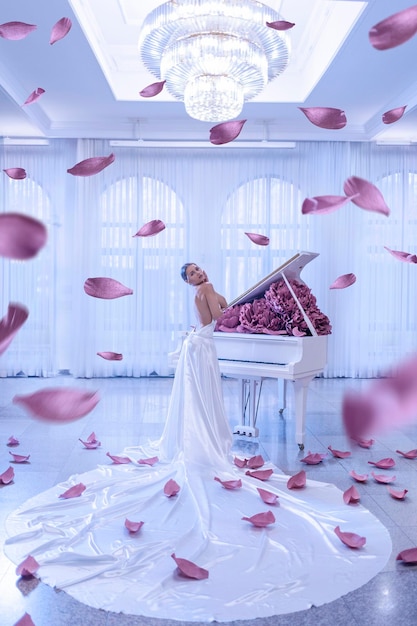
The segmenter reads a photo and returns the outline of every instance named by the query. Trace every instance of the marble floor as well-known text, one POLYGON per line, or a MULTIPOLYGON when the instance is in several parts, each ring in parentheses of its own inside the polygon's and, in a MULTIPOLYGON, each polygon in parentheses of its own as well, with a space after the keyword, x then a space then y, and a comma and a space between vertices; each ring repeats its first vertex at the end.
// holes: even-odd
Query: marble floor
MULTIPOLYGON (((264 380, 258 408, 259 438, 255 440, 235 435, 234 448, 244 454, 262 454, 289 476, 305 468, 308 478, 336 484, 343 492, 354 483, 348 472, 352 469, 361 474, 373 471, 368 462, 391 456, 396 461, 395 470, 385 470, 397 477, 392 487, 409 490, 404 500, 397 500, 388 495, 386 487, 370 478, 366 483, 357 484, 362 503, 388 528, 393 544, 392 555, 384 570, 364 586, 326 605, 297 613, 247 621, 231 622, 232 626, 313 626, 341 625, 376 626, 400 623, 405 626, 417 624, 417 565, 405 565, 395 559, 400 551, 417 546, 417 460, 409 460, 398 454, 397 450, 407 451, 417 448, 417 422, 402 429, 378 436, 370 450, 350 445, 344 434, 341 421, 341 402, 346 389, 360 390, 372 381, 317 378, 311 382, 307 403, 305 451, 301 452, 295 440, 294 405, 292 394, 289 389, 286 410, 280 415, 276 381, 264 380), (329 454, 319 465, 304 465, 299 460, 308 452, 328 452, 328 446, 341 450, 352 449, 352 457, 338 460, 329 454)), ((51 379, 27 378, 0 378, 0 474, 11 465, 10 451, 24 455, 30 454, 30 462, 22 464, 12 463, 15 471, 14 483, 0 487, 0 542, 5 540, 4 519, 22 502, 74 474, 83 472, 108 461, 106 453, 118 454, 127 446, 139 444, 161 433, 172 384, 172 378, 127 379, 123 378, 82 380, 69 377, 59 377, 51 379), (99 391, 101 399, 94 411, 81 420, 65 425, 53 425, 34 420, 11 401, 16 394, 25 394, 51 386, 70 386, 99 391), (103 444, 96 450, 85 450, 78 438, 86 439, 93 430, 103 444), (6 447, 11 435, 21 440, 17 448, 6 447)), ((12 626, 27 612, 36 626, 170 626, 184 622, 108 613, 80 604, 64 592, 50 588, 35 579, 22 579, 15 575, 15 567, 0 551, 0 626, 12 626)), ((225 404, 232 428, 239 422, 238 385, 236 379, 223 379, 225 404)))

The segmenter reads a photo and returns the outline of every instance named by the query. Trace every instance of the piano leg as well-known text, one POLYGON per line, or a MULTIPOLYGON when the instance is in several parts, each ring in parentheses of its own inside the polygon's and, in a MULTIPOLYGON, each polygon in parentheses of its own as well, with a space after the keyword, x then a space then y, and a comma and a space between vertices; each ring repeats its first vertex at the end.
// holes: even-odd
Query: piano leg
POLYGON ((236 425, 234 429, 234 433, 251 437, 258 437, 260 431, 255 427, 257 416, 257 398, 259 398, 260 390, 257 394, 257 388, 261 380, 254 378, 240 378, 240 399, 239 406, 242 419, 240 424, 236 425))
POLYGON ((314 375, 293 380, 294 388, 295 409, 296 431, 296 441, 298 444, 300 450, 304 450, 305 428, 305 418, 307 394, 309 384, 314 377, 314 375))
POLYGON ((280 403, 281 409, 280 407, 279 412, 282 416, 282 414, 286 407, 287 380, 286 382, 286 380, 282 378, 278 378, 277 380, 278 390, 278 398, 280 403))

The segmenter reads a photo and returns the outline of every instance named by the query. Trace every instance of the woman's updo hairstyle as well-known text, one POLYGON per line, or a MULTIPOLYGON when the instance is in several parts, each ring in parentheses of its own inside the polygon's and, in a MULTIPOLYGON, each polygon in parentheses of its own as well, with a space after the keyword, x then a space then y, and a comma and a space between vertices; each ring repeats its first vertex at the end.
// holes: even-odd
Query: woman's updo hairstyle
POLYGON ((181 268, 181 271, 180 269, 182 279, 186 282, 188 282, 187 273, 187 269, 189 266, 195 264, 190 262, 189 263, 185 263, 181 268))

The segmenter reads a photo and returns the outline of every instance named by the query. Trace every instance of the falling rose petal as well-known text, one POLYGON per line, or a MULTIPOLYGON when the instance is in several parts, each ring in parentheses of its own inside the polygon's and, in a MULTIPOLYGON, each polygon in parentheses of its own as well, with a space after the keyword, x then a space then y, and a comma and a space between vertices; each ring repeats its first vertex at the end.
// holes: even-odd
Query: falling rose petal
POLYGON ((125 521, 125 526, 130 533, 137 533, 141 528, 144 524, 144 522, 142 521, 136 522, 130 521, 130 520, 126 518, 125 521))
POLYGON ((351 273, 350 273, 339 276, 330 286, 329 289, 342 289, 346 288, 350 286, 356 282, 356 278, 355 274, 351 273))
POLYGON ((369 34, 369 39, 372 46, 378 50, 386 50, 401 45, 414 36, 417 31, 417 4, 390 16, 379 22, 370 29, 369 34))
POLYGON ((397 453, 408 459, 413 459, 417 458, 417 449, 414 449, 407 452, 403 452, 399 450, 396 450, 397 453))
POLYGON ((105 352, 97 352, 97 355, 101 357, 106 360, 115 361, 119 361, 123 360, 123 355, 124 354, 107 351, 103 351, 105 352))
POLYGON ((358 482, 366 482, 368 478, 368 474, 358 474, 353 470, 352 470, 348 473, 358 482))
POLYGON ((104 277, 96 277, 94 278, 88 278, 84 284, 84 291, 88 296, 104 299, 113 299, 133 294, 133 290, 127 287, 115 279, 104 277))
POLYGON ((209 576, 209 572, 205 569, 198 566, 194 563, 186 559, 177 557, 174 552, 171 556, 174 560, 178 568, 182 574, 189 578, 200 580, 207 579, 209 576))
POLYGON ((228 143, 232 141, 238 137, 244 125, 247 120, 237 120, 235 121, 230 121, 221 123, 215 126, 210 129, 210 142, 215 145, 220 145, 228 143))
POLYGON ((391 476, 379 474, 375 474, 374 472, 370 472, 375 481, 379 483, 387 484, 395 481, 396 480, 396 476, 391 476))
POLYGON ((299 108, 311 123, 321 128, 325 129, 336 130, 344 128, 347 123, 345 112, 341 109, 328 107, 313 107, 305 108, 299 107, 299 108))
POLYGON ((180 490, 180 487, 176 481, 172 479, 171 479, 165 484, 164 489, 164 493, 167 497, 171 497, 176 495, 180 490))
POLYGON ((145 237, 154 236, 165 229, 165 225, 163 221, 155 219, 143 225, 139 230, 133 237, 145 237))
POLYGON ((116 464, 127 464, 131 462, 131 458, 113 455, 112 455, 108 452, 105 454, 116 464))
POLYGON ((18 168, 11 168, 3 169, 3 172, 10 178, 16 180, 22 180, 26 178, 27 174, 25 170, 25 169, 16 167, 18 168))
POLYGON ((24 38, 37 28, 37 25, 28 24, 23 22, 15 21, 11 21, 0 25, 0 37, 10 40, 19 40, 24 38))
POLYGON ((247 459, 239 459, 238 457, 234 457, 234 463, 237 467, 242 468, 244 468, 246 465, 247 467, 247 459))
POLYGON ((34 416, 42 420, 58 423, 67 423, 78 419, 86 415, 92 411, 99 402, 98 392, 92 392, 69 388, 58 388, 48 388, 26 395, 16 395, 13 399, 13 404, 20 404, 34 416))
POLYGON ((401 560, 405 563, 417 563, 417 548, 411 548, 402 551, 397 555, 396 560, 401 560))
POLYGON ((344 192, 346 195, 351 197, 351 201, 356 205, 366 210, 380 213, 387 216, 390 214, 390 209, 386 204, 382 194, 375 185, 364 179, 354 176, 350 176, 344 183, 344 192))
POLYGON ((353 484, 351 487, 346 490, 343 494, 343 499, 346 504, 357 503, 360 501, 360 495, 357 489, 353 484))
POLYGON ((264 459, 263 459, 262 455, 257 455, 248 459, 247 463, 247 467, 250 469, 256 469, 262 467, 265 463, 264 459))
POLYGON ((382 122, 385 124, 391 124, 399 120, 403 115, 405 111, 406 107, 407 106, 403 106, 401 107, 395 108, 388 111, 383 114, 382 118, 382 122))
POLYGON ((333 450, 331 446, 328 446, 329 451, 331 452, 334 457, 339 458, 347 458, 351 456, 351 452, 349 451, 341 451, 334 449, 333 450))
POLYGON ((306 483, 306 472, 303 470, 289 478, 289 479, 287 483, 287 488, 292 489, 299 489, 305 487, 306 483))
POLYGON ((83 177, 94 175, 100 172, 113 163, 115 159, 115 156, 112 152, 109 156, 105 157, 93 157, 83 160, 75 165, 71 168, 66 171, 75 176, 85 176, 83 177))
POLYGON ((69 32, 72 26, 72 22, 70 18, 64 17, 59 20, 59 21, 55 23, 52 29, 49 42, 51 46, 58 41, 64 38, 69 32))
POLYGON ((22 106, 28 105, 33 103, 35 102, 45 93, 45 89, 39 87, 31 93, 25 101, 22 106))
POLYGON ((368 464, 374 465, 376 467, 382 469, 386 469, 391 468, 395 466, 395 462, 393 458, 388 457, 380 460, 376 462, 370 461, 368 461, 368 464))
POLYGON ((151 84, 147 86, 139 92, 139 95, 143 97, 148 98, 153 97, 159 94, 163 89, 166 82, 165 79, 164 81, 156 82, 151 84))
POLYGON ((271 510, 266 512, 259 513, 249 517, 242 517, 241 519, 249 522, 256 527, 261 527, 259 528, 265 527, 275 522, 275 517, 271 510))
POLYGON ((101 442, 99 441, 91 441, 93 442, 85 441, 84 441, 80 439, 78 440, 83 444, 86 449, 96 449, 101 446, 101 442))
POLYGON ((264 480, 268 480, 273 473, 273 469, 267 469, 265 470, 259 470, 249 471, 245 472, 245 474, 251 477, 264 481, 264 480))
POLYGON ((86 486, 82 483, 80 483, 73 486, 61 494, 60 493, 59 498, 68 499, 76 497, 78 497, 86 490, 86 486))
POLYGON ((387 487, 387 489, 391 496, 396 499, 404 499, 408 491, 407 489, 399 490, 395 490, 390 487, 387 487))
POLYGON ((13 625, 16 626, 36 626, 31 618, 30 614, 26 613, 13 625))
POLYGON ((18 446, 20 443, 20 441, 16 438, 13 436, 10 436, 6 445, 9 446, 18 446))
POLYGON ((258 245, 266 246, 269 245, 270 241, 268 237, 261 234, 251 233, 245 232, 245 235, 254 243, 258 245))
POLYGON ((351 548, 358 549, 362 547, 366 544, 366 538, 351 532, 342 532, 338 525, 334 530, 334 531, 340 540, 346 545, 351 548))
POLYGON ((214 477, 214 481, 215 480, 221 484, 225 489, 229 490, 233 490, 238 489, 242 487, 242 483, 241 479, 235 480, 222 481, 219 477, 214 477))
POLYGON ((29 555, 17 566, 16 570, 16 574, 25 577, 32 576, 36 573, 40 566, 36 559, 30 555, 29 555))
POLYGON ((13 453, 9 451, 9 454, 12 456, 13 460, 12 462, 17 463, 25 463, 29 461, 30 455, 23 455, 13 454, 13 453))
POLYGON ((0 483, 5 485, 8 484, 13 481, 15 475, 14 470, 12 466, 9 466, 9 467, 6 471, 1 474, 0 475, 0 483))
POLYGON ((383 247, 393 256, 397 259, 404 262, 413 263, 417 263, 417 255, 411 253, 400 251, 393 250, 385 246, 383 247))
POLYGON ((138 463, 144 465, 152 466, 156 464, 159 460, 160 459, 156 456, 148 458, 142 458, 138 460, 138 463))
POLYGON ((288 21, 282 20, 277 20, 279 21, 270 22, 266 22, 266 26, 273 29, 281 31, 289 30, 295 26, 295 23, 292 23, 288 21))
POLYGON ((305 198, 302 205, 302 214, 311 214, 315 215, 322 214, 327 214, 335 211, 339 209, 350 201, 351 197, 331 195, 325 195, 323 196, 318 196, 310 198, 305 198))
POLYGON ((0 355, 4 353, 19 330, 26 320, 29 314, 27 309, 23 305, 10 303, 8 307, 8 311, 5 317, 0 320, 0 355))
POLYGON ((274 505, 278 503, 278 496, 275 494, 263 489, 259 488, 257 488, 257 490, 260 496, 263 501, 264 502, 269 505, 274 505))
POLYGON ((27 215, 16 213, 2 213, 0 216, 0 256, 18 260, 25 260, 33 258, 47 242, 47 230, 44 224, 40 221, 27 215))
POLYGON ((307 464, 314 465, 320 463, 327 455, 328 454, 318 453, 311 453, 309 450, 309 453, 303 458, 299 460, 307 464))

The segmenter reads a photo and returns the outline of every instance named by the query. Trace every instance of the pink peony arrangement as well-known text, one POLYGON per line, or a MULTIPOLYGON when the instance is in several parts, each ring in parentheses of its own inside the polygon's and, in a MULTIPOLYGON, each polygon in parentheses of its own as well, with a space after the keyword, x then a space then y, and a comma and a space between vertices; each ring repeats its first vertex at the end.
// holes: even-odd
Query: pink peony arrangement
MULTIPOLYGON (((235 305, 227 309, 217 321, 215 331, 269 334, 284 334, 297 336, 312 335, 296 302, 283 279, 281 279, 270 286, 263 297, 242 305, 235 305)), ((331 325, 327 316, 321 312, 317 305, 316 299, 307 285, 298 280, 290 280, 289 282, 300 303, 310 320, 319 335, 331 334, 331 325)))

